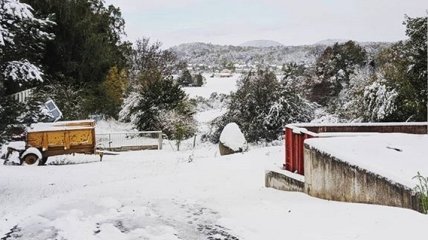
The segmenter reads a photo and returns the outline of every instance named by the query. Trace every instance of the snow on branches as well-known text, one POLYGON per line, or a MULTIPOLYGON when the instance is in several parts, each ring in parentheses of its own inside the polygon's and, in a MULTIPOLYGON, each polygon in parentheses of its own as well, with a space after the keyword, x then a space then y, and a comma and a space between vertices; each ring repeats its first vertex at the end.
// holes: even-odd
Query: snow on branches
POLYGON ((21 83, 21 81, 43 81, 42 77, 43 73, 41 72, 40 68, 30 63, 28 60, 24 59, 25 60, 18 61, 14 61, 8 62, 8 63, 4 72, 4 76, 9 78, 10 79, 19 83, 21 83))
POLYGON ((373 121, 380 121, 387 117, 388 115, 392 114, 396 107, 395 105, 395 101, 398 95, 397 91, 389 87, 385 84, 386 80, 381 79, 376 81, 364 88, 364 104, 366 107, 364 108, 368 110, 366 113, 368 120, 373 121))
POLYGON ((20 22, 35 19, 32 13, 32 7, 26 4, 21 3, 17 0, 0 0, 0 46, 4 46, 7 44, 14 44, 13 37, 14 39, 15 34, 12 29, 15 26, 12 26, 20 22))
POLYGON ((37 63, 40 56, 40 52, 44 49, 44 42, 53 39, 54 35, 45 30, 56 23, 48 19, 41 19, 34 16, 32 7, 28 4, 22 3, 18 0, 0 0, 0 81, 5 80, 17 81, 21 83, 33 81, 42 81, 42 77, 43 73, 37 63))

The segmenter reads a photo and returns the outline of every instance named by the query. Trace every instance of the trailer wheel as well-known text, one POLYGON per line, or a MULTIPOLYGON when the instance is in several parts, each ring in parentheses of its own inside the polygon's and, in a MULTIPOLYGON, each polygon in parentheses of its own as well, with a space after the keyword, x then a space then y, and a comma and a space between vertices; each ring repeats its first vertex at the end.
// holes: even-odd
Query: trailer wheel
POLYGON ((21 162, 21 164, 29 165, 33 165, 37 163, 38 163, 39 159, 39 158, 36 154, 30 153, 31 154, 26 154, 26 155, 22 157, 21 162))

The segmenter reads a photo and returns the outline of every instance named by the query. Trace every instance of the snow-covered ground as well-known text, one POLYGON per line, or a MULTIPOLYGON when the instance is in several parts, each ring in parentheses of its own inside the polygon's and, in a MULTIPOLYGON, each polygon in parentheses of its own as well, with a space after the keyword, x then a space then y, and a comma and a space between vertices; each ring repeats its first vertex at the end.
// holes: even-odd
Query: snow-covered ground
POLYGON ((214 92, 226 94, 236 91, 237 88, 236 85, 237 80, 239 80, 241 76, 240 74, 234 74, 230 77, 223 78, 218 76, 211 77, 212 74, 204 73, 203 76, 206 80, 206 84, 201 87, 183 87, 184 91, 192 98, 199 96, 206 98, 209 98, 212 93, 214 92))
POLYGON ((254 148, 247 153, 220 157, 216 145, 200 145, 196 150, 177 152, 168 150, 121 153, 115 156, 105 156, 103 162, 98 162, 98 157, 69 156, 69 163, 79 163, 82 159, 86 164, 50 165, 43 167, 0 166, 0 237, 7 239, 282 239, 286 237, 292 239, 410 239, 414 237, 421 238, 425 236, 428 217, 411 210, 371 205, 343 203, 322 200, 310 197, 301 193, 283 192, 264 187, 264 173, 267 168, 280 168, 284 154, 283 147, 254 148))
POLYGON ((400 183, 413 189, 417 183, 417 179, 412 179, 419 172, 424 176, 428 176, 428 148, 428 135, 420 135, 396 133, 382 133, 374 134, 370 133, 362 136, 309 139, 305 141, 309 145, 329 154, 343 161, 345 161, 385 177, 392 181, 400 183))
MULTIPOLYGON (((117 155, 105 155, 102 162, 95 156, 80 155, 51 157, 45 167, 0 165, 0 240, 22 239, 41 240, 49 239, 68 240, 115 239, 163 239, 168 240, 181 239, 185 240, 200 239, 339 239, 422 239, 426 236, 427 216, 411 210, 381 206, 335 202, 313 198, 301 193, 278 191, 264 187, 264 176, 267 169, 280 169, 284 158, 284 145, 271 147, 253 146, 248 152, 220 157, 217 145, 198 141, 195 149, 191 148, 193 140, 182 142, 183 151, 175 152, 172 143, 166 140, 162 151, 123 152, 117 155)), ((202 133, 207 129, 209 121, 224 113, 225 109, 217 106, 200 111, 195 115, 202 133)), ((129 126, 111 122, 98 122, 97 133, 118 132, 134 132, 129 126)), ((213 92, 225 92, 235 88, 236 83, 210 88, 215 85, 209 81, 202 95, 208 97, 213 92)), ((192 88, 188 93, 199 88, 192 88)))

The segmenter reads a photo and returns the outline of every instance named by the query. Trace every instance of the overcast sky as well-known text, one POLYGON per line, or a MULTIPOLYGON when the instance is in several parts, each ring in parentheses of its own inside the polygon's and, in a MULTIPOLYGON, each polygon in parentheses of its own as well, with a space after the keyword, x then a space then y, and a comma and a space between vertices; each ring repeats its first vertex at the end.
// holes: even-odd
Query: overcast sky
POLYGON ((277 41, 287 45, 298 45, 309 44, 328 39, 349 39, 361 41, 396 41, 405 38, 403 22, 405 13, 411 17, 420 16, 426 16, 426 9, 428 9, 428 0, 106 0, 107 3, 120 7, 126 24, 127 39, 132 41, 144 37, 149 37, 153 40, 161 41, 165 47, 191 42, 208 42, 216 44, 227 44, 238 45, 246 41, 264 39, 277 41))

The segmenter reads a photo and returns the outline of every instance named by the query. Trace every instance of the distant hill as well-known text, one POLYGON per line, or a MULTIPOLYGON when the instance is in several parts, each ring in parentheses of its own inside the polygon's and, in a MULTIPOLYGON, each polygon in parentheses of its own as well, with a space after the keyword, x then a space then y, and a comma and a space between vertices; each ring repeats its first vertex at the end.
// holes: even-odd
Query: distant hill
POLYGON ((275 47, 282 46, 284 45, 280 43, 275 41, 269 40, 254 40, 252 41, 248 41, 241 44, 240 45, 240 46, 247 47, 256 47, 260 48, 271 47, 275 47))
POLYGON ((348 39, 326 39, 315 43, 314 45, 334 45, 336 43, 344 43, 350 40, 348 39))
MULTIPOLYGON (((284 46, 258 47, 242 46, 220 45, 199 42, 195 43, 189 43, 183 44, 170 48, 171 51, 175 52, 180 60, 183 60, 190 64, 203 64, 209 66, 220 66, 225 63, 241 64, 257 66, 258 65, 276 65, 280 66, 287 63, 293 62, 307 64, 313 64, 316 60, 329 44, 320 44, 297 46, 284 46)), ((361 44, 369 54, 374 54, 380 49, 389 45, 388 43, 367 43, 369 42, 361 44)))

